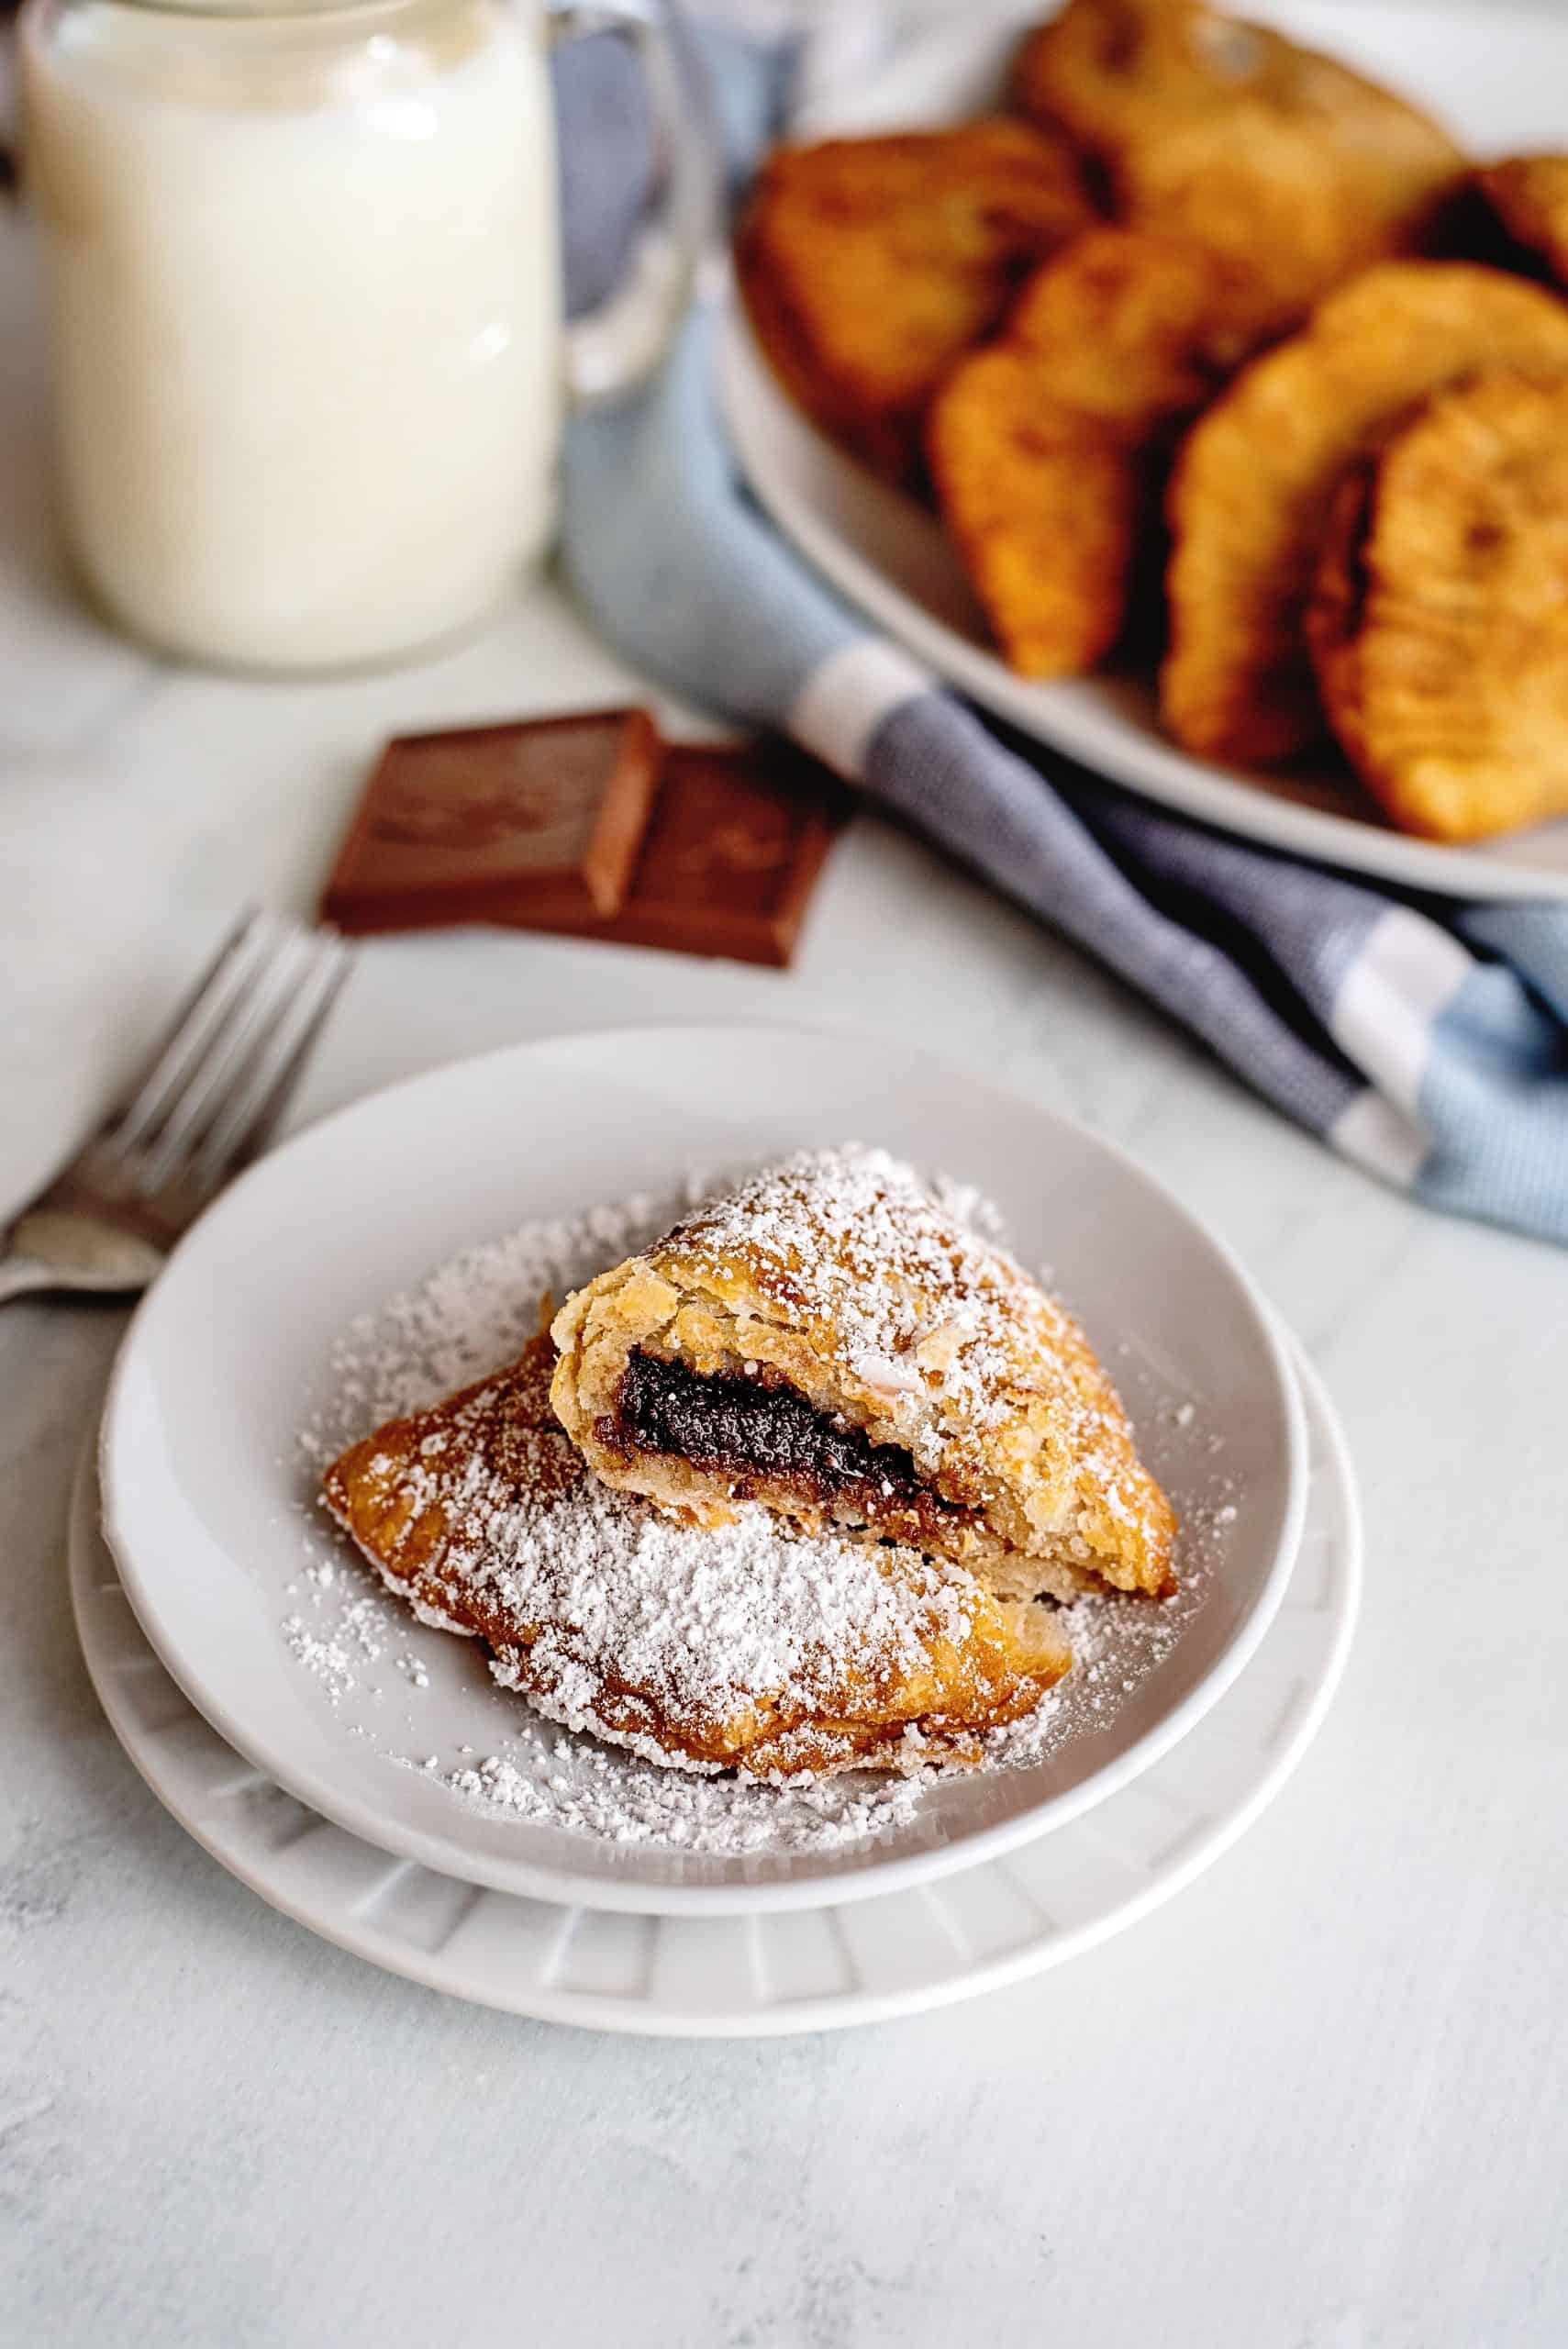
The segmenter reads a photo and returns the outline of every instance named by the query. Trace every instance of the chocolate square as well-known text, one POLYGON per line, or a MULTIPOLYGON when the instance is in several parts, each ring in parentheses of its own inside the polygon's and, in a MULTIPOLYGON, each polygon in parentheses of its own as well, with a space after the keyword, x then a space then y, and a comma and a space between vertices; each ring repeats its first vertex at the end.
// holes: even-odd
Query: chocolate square
POLYGON ((659 737, 647 711, 628 707, 395 738, 383 752, 322 897, 321 915, 345 931, 384 930, 496 919, 550 927, 611 917, 625 899, 647 829, 660 762, 659 737))
POLYGON ((746 745, 680 745, 668 748, 649 829, 625 902, 616 916, 572 927, 581 934, 615 941, 784 967, 790 963, 817 876, 847 812, 847 796, 823 765, 785 741, 771 739, 746 745))

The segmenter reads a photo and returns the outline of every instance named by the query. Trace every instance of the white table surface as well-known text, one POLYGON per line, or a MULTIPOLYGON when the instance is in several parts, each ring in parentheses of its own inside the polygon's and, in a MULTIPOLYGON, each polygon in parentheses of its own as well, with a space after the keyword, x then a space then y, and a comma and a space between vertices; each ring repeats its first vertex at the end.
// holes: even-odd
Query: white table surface
MULTIPOLYGON (((669 1015, 771 1014, 921 1040, 1037 1097, 1062 1103, 1132 1150, 1231 1243, 1302 1336, 1343 1412, 1364 1483, 1370 1540, 1367 1610, 1341 1696, 1317 1748, 1259 1828, 1177 1901, 1098 1953, 1016 1990, 900 2025, 767 2045, 641 2043, 536 2026, 441 2000, 321 1944, 233 1883, 159 1809, 107 1732, 84 1675, 67 1609, 62 1545, 68 1488, 123 1321, 115 1310, 27 1304, 0 1315, 0 2331, 7 2343, 219 2349, 638 2343, 639 2349, 1507 2349, 1568 2339, 1565 1768, 1568 1256, 1420 1211, 1372 1186, 1251 1099, 1139 999, 906 837, 866 818, 838 847, 790 975, 478 930, 367 945, 297 1105, 298 1120, 449 1055, 562 1028, 669 1015)), ((9 1165, 45 1157, 244 893, 305 909, 376 741, 389 729, 609 699, 637 689, 549 584, 440 661, 382 680, 265 687, 155 665, 106 635, 69 599, 48 515, 27 296, 11 229, 0 275, 0 898, 10 940, 33 938, 0 1028, 37 1084, 0 1109, 9 1165), (4 822, 58 765, 61 830, 102 846, 52 896, 4 822), (117 924, 138 939, 112 991, 71 983, 68 938, 86 972, 117 924)))

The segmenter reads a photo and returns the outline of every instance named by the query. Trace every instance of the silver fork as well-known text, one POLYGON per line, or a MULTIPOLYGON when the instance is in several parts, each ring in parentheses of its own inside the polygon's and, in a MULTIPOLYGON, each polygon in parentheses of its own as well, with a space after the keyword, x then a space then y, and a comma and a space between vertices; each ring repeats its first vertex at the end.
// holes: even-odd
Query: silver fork
POLYGON ((106 1294, 138 1292, 152 1280, 175 1241, 228 1181, 261 1150, 285 1107, 349 968, 349 950, 336 932, 310 930, 263 910, 249 914, 232 932, 121 1100, 89 1142, 12 1226, 0 1251, 0 1301, 45 1289, 106 1294))

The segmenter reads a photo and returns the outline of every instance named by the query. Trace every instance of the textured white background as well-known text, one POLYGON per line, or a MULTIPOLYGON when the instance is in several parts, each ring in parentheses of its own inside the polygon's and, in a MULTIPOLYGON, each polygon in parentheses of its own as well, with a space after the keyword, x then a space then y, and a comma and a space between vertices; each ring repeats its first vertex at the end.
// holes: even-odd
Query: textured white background
MULTIPOLYGON (((1568 1258, 1428 1215, 1374 1188, 1259 1107, 1117 984, 883 824, 860 821, 836 852, 795 973, 779 975, 476 931, 368 947, 298 1106, 299 1119, 451 1053, 562 1027, 678 1013, 773 1012, 924 1040, 1122 1140, 1229 1241, 1303 1336, 1344 1414, 1366 1489, 1368 1609, 1340 1703, 1318 1747, 1259 1830, 1170 1908, 1106 1949, 1029 1987, 918 2021, 775 2046, 646 2044, 548 2030, 446 2003, 320 1945, 228 1881, 158 1809, 109 1737, 86 1684, 67 1615, 61 1550, 67 1488, 122 1322, 113 1311, 28 1305, 0 1321, 0 2339, 122 2349, 485 2349, 522 2342, 695 2349, 1546 2349, 1568 2337, 1562 2054, 1565 1986, 1568 1258)), ((162 670, 99 634, 65 595, 46 506, 28 298, 13 232, 0 259, 0 1186, 43 1163, 244 889, 305 907, 376 738, 391 727, 606 698, 632 687, 547 586, 473 644, 393 680, 269 689, 162 670)))

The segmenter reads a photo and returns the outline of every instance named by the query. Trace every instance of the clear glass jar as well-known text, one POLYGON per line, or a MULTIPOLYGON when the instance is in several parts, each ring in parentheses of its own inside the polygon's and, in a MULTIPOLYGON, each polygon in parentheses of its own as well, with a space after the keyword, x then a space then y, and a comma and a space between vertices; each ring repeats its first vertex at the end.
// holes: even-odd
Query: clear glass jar
POLYGON ((457 631, 494 607, 548 544, 566 383, 551 97, 539 0, 360 0, 360 6, 145 6, 145 0, 28 0, 22 28, 26 177, 47 247, 58 434, 67 523, 83 579, 113 618, 162 649, 225 664, 302 670, 387 661, 457 631))

